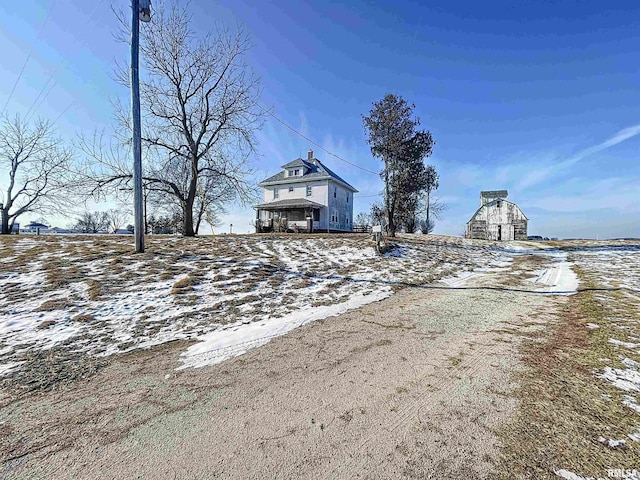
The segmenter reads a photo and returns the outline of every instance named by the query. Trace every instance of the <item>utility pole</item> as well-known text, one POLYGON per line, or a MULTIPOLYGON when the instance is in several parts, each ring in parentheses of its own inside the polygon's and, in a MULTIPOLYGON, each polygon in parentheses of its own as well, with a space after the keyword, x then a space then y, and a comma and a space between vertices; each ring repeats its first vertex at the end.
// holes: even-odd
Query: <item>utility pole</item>
POLYGON ((142 180, 141 151, 141 129, 139 83, 139 24, 141 20, 146 22, 150 21, 150 0, 131 0, 132 10, 131 49, 131 96, 132 118, 132 136, 134 171, 134 228, 136 253, 143 253, 145 229, 144 223, 142 180))

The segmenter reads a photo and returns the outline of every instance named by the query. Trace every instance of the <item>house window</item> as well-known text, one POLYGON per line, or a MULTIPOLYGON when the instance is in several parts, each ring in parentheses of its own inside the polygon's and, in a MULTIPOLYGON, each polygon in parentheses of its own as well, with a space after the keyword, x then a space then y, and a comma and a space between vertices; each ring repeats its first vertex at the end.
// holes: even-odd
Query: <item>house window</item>
POLYGON ((320 212, 318 209, 314 209, 313 212, 313 221, 318 222, 320 221, 320 212))
POLYGON ((298 176, 299 174, 299 169, 295 169, 294 172, 294 176, 298 176))
POLYGON ((308 197, 312 195, 312 186, 308 185, 307 187, 306 185, 306 196, 308 196, 308 197))
POLYGON ((289 192, 293 192, 294 191, 294 187, 292 186, 289 187, 289 192))
POLYGON ((337 189, 335 186, 334 188, 334 198, 336 198, 337 193, 337 189))
POLYGON ((278 188, 274 188, 273 193, 273 198, 275 199, 279 198, 279 193, 278 188))
POLYGON ((346 202, 349 203, 349 195, 347 192, 346 198, 346 202))

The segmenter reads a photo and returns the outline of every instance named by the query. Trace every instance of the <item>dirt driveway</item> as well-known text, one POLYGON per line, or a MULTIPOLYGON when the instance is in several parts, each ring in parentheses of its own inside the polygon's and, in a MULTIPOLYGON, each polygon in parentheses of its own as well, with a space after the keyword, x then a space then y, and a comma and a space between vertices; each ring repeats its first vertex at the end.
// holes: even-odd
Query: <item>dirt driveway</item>
POLYGON ((215 366, 177 371, 179 354, 187 344, 180 342, 116 358, 96 375, 73 386, 12 401, 5 391, 0 412, 2 474, 6 478, 145 478, 152 479, 267 478, 483 478, 492 472, 499 452, 494 429, 504 423, 516 406, 508 394, 513 386, 509 375, 517 366, 518 332, 539 328, 562 300, 534 293, 481 288, 496 279, 486 276, 471 280, 466 289, 408 288, 390 298, 341 315, 307 325, 246 354, 215 366))

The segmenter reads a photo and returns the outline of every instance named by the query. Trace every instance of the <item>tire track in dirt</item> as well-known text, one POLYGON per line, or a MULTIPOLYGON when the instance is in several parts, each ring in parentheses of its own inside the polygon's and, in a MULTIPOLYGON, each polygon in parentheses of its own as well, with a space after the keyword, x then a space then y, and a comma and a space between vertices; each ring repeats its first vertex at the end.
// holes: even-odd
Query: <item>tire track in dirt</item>
POLYGON ((443 384, 444 386, 435 391, 423 389, 422 401, 414 401, 403 406, 401 412, 391 420, 380 426, 374 434, 370 435, 357 445, 355 449, 347 453, 352 459, 335 467, 327 477, 334 478, 355 477, 365 469, 370 462, 370 458, 364 454, 363 450, 370 444, 384 435, 395 432, 403 425, 409 426, 411 420, 419 418, 420 414, 429 412, 441 401, 448 398, 462 387, 465 378, 472 378, 483 369, 488 367, 490 355, 496 348, 494 344, 477 349, 472 355, 468 356, 457 366, 450 370, 449 381, 443 384), (462 377, 453 381, 450 380, 458 376, 462 377))

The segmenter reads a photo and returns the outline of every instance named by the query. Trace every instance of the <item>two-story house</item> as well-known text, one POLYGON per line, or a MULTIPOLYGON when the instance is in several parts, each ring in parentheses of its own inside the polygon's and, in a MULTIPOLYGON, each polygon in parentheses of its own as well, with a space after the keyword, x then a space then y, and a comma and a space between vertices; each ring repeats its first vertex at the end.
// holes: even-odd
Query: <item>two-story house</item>
POLYGON ((313 153, 310 149, 306 159, 299 158, 282 166, 282 171, 262 181, 259 186, 263 187, 263 203, 254 207, 256 211, 256 232, 283 231, 309 231, 309 227, 314 231, 351 231, 353 222, 353 195, 358 191, 314 157, 313 153))

